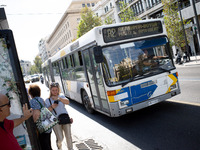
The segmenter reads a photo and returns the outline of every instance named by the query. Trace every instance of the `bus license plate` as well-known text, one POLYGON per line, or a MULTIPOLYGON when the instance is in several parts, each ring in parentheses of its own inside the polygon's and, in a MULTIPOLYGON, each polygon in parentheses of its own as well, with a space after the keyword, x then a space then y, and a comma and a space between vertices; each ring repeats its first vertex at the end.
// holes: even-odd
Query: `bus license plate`
POLYGON ((155 100, 149 101, 148 103, 149 107, 151 105, 153 105, 159 102, 159 100, 157 99, 155 100))

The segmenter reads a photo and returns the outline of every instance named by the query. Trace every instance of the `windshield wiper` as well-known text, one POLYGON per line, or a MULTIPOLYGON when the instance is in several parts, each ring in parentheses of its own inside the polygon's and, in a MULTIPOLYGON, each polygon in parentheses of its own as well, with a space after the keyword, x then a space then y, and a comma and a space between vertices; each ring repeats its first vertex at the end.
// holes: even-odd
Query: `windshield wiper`
POLYGON ((166 72, 167 71, 169 73, 171 73, 171 68, 170 70, 166 68, 158 67, 159 70, 162 70, 166 72))
POLYGON ((130 79, 130 80, 121 84, 122 86, 123 87, 129 83, 136 79, 139 79, 144 77, 144 73, 143 75, 138 75, 134 76, 131 78, 130 79))
POLYGON ((130 82, 134 80, 134 78, 133 76, 130 80, 121 84, 122 86, 123 87, 129 83, 130 82))

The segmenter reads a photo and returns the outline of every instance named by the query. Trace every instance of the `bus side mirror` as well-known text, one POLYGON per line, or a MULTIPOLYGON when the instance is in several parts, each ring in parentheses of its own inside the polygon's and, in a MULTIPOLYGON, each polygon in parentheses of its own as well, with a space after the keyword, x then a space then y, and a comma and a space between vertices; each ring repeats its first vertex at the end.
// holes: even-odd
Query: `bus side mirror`
POLYGON ((102 48, 99 46, 97 46, 93 48, 94 55, 96 63, 102 63, 103 61, 103 57, 102 48))

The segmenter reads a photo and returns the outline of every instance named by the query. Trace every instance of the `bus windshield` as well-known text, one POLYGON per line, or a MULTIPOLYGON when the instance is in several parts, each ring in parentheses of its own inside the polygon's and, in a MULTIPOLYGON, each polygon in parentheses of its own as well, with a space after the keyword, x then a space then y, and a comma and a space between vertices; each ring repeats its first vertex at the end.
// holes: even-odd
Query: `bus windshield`
POLYGON ((105 80, 107 85, 109 86, 121 84, 125 84, 128 82, 139 79, 158 74, 164 72, 169 72, 172 68, 173 70, 174 66, 171 59, 168 54, 169 54, 169 50, 166 45, 168 41, 169 40, 165 37, 158 37, 160 38, 149 39, 132 42, 111 46, 105 47, 102 49, 104 57, 104 60, 102 64, 105 80))

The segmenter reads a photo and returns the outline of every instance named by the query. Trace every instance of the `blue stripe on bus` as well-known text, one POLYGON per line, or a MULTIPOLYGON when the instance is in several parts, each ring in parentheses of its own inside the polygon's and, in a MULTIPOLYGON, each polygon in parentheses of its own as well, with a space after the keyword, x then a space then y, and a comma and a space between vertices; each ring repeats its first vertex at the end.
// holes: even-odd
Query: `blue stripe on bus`
POLYGON ((119 100, 122 101, 129 100, 129 104, 126 105, 129 106, 130 106, 136 103, 138 103, 149 99, 154 92, 156 90, 157 86, 156 84, 145 86, 147 87, 141 87, 141 85, 146 83, 153 82, 151 81, 147 81, 149 82, 145 82, 141 84, 130 87, 123 88, 116 94, 118 95, 123 93, 127 93, 129 97, 122 99, 119 100))
POLYGON ((131 87, 132 102, 133 104, 141 102, 146 100, 149 99, 156 89, 157 87, 157 85, 155 84, 145 87, 141 87, 141 84, 134 86, 131 87))

